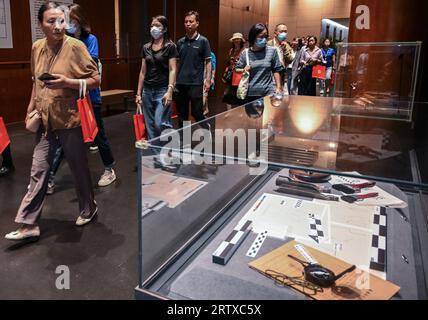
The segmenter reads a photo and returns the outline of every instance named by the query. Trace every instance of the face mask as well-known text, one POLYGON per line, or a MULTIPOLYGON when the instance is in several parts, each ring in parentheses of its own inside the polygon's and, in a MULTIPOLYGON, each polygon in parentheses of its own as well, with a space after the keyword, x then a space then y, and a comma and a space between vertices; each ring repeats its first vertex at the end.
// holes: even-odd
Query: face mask
POLYGON ((281 41, 281 42, 286 40, 287 38, 287 33, 285 32, 283 32, 278 35, 278 40, 281 41))
POLYGON ((267 39, 265 38, 260 38, 262 39, 257 39, 256 44, 259 48, 265 48, 267 45, 267 39))
POLYGON ((74 35, 77 31, 77 27, 76 24, 72 23, 70 23, 66 29, 67 33, 72 34, 74 35))
POLYGON ((156 40, 160 39, 161 38, 163 34, 163 30, 161 28, 157 27, 152 27, 150 31, 152 37, 156 40))

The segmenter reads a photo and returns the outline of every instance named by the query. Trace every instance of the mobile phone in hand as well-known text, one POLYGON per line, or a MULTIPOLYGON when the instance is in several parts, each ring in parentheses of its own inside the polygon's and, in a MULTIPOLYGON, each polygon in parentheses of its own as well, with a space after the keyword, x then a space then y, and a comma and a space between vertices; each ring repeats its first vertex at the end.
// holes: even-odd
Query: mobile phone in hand
POLYGON ((45 81, 56 80, 57 78, 52 75, 48 73, 43 73, 38 79, 41 81, 45 81))

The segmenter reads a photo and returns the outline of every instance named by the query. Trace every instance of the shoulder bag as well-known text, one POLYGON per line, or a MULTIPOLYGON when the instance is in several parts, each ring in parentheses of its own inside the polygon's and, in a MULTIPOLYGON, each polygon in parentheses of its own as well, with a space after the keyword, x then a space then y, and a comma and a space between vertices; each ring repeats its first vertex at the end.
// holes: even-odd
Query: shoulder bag
MULTIPOLYGON (((237 90, 237 98, 241 100, 245 100, 248 94, 249 85, 250 73, 246 71, 244 71, 237 90)), ((250 66, 249 55, 249 49, 248 49, 245 51, 247 67, 248 66, 250 66)))

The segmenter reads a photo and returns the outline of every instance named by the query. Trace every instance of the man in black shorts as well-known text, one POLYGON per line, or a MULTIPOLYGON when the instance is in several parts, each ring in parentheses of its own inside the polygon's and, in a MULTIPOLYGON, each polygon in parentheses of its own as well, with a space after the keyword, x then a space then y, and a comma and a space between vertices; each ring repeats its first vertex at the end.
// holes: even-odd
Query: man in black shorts
POLYGON ((209 92, 211 84, 211 75, 212 71, 211 56, 211 49, 208 39, 198 33, 199 22, 199 13, 195 11, 190 11, 185 16, 185 22, 186 36, 180 39, 177 43, 177 47, 179 55, 179 63, 175 98, 177 106, 177 110, 179 115, 179 126, 183 127, 183 121, 189 121, 189 103, 190 101, 192 115, 197 122, 205 120, 203 109, 203 98, 204 92, 209 92))

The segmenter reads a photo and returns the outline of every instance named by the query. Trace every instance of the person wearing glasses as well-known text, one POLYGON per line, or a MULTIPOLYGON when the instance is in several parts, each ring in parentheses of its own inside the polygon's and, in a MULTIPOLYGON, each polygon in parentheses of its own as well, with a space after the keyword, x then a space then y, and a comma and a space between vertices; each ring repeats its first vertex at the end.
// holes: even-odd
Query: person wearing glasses
POLYGON ((244 50, 241 55, 236 67, 236 72, 249 72, 250 76, 249 81, 249 86, 246 99, 241 102, 244 104, 271 95, 276 92, 281 93, 283 92, 283 85, 281 79, 281 73, 283 69, 277 49, 267 45, 269 36, 267 26, 261 23, 258 23, 251 28, 249 34, 249 49, 244 50), (247 51, 248 53, 248 57, 249 61, 247 61, 247 51))

